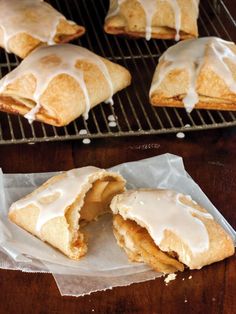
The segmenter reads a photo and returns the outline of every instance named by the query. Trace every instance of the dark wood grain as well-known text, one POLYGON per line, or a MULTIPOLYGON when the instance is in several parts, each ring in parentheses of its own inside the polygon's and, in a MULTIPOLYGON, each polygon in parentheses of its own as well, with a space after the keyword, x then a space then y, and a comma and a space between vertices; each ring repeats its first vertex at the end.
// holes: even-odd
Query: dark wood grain
MULTIPOLYGON (((52 276, 48 274, 27 274, 16 271, 0 271, 1 276, 0 285, 0 313, 159 313, 215 313, 236 313, 236 272, 235 265, 236 257, 226 260, 204 268, 198 271, 187 271, 178 275, 176 280, 165 286, 163 279, 159 279, 129 286, 116 288, 110 291, 93 293, 89 296, 76 298, 70 297, 61 297, 52 276), (193 279, 187 279, 191 275, 193 279)), ((175 135, 119 139, 96 140, 89 145, 85 145, 80 142, 52 143, 0 147, 0 164, 4 172, 35 172, 59 170, 65 170, 90 164, 103 167, 109 167, 123 162, 141 159, 169 152, 183 157, 186 168, 189 173, 228 220, 236 229, 236 216, 235 212, 236 202, 236 182, 235 178, 236 170, 236 128, 193 133, 187 133, 185 139, 177 139, 175 135)))
MULTIPOLYGON (((113 313, 168 314, 191 313, 198 314, 236 314, 236 260, 235 256, 223 261, 209 266, 197 271, 187 271, 178 275, 176 280, 171 282, 166 286, 162 278, 126 287, 121 287, 103 292, 94 293, 89 296, 76 298, 72 297, 61 297, 53 277, 49 274, 31 274, 14 271, 0 270, 0 314, 59 313, 96 313, 109 314, 113 313), (192 279, 188 279, 191 274, 192 279)), ((31 145, 24 145, 0 146, 0 165, 5 173, 34 172, 65 170, 75 167, 93 165, 106 168, 124 162, 138 160, 166 153, 172 153, 183 157, 186 169, 228 221, 236 229, 236 128, 224 129, 192 133, 187 133, 185 139, 177 139, 175 134, 171 135, 95 140, 89 145, 83 145, 81 141, 69 142, 47 143, 31 145)), ((225 0, 233 15, 236 16, 236 8, 233 0, 225 0)))

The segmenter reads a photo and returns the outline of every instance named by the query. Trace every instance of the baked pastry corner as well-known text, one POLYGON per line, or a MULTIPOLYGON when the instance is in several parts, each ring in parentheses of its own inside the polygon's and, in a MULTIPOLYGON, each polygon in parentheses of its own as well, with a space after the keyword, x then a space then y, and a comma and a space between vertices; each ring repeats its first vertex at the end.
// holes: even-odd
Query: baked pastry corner
POLYGON ((236 110, 236 44, 214 37, 205 37, 203 38, 188 40, 181 42, 167 49, 161 57, 155 71, 152 82, 149 94, 150 102, 153 106, 180 107, 185 107, 188 112, 191 112, 193 108, 202 109, 227 110, 236 110))

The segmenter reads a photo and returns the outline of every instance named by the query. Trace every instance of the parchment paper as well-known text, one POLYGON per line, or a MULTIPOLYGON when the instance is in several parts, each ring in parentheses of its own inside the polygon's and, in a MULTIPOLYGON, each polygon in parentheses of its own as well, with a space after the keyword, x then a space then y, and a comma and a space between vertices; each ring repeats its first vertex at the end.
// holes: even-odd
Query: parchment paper
MULTIPOLYGON (((117 286, 128 285, 132 283, 153 279, 161 275, 153 271, 144 264, 128 262, 126 254, 117 245, 112 232, 112 226, 111 215, 105 215, 85 228, 89 238, 89 247, 88 254, 79 261, 72 261, 56 250, 8 221, 7 216, 8 209, 11 203, 32 191, 55 173, 25 174, 0 174, 0 256, 0 268, 9 269, 17 269, 30 272, 51 272, 54 276, 61 294, 78 296, 90 293, 95 291, 108 289, 117 286)), ((124 176, 128 183, 126 188, 152 187, 167 188, 191 195, 193 199, 206 208, 231 236, 236 244, 236 234, 234 230, 213 205, 199 187, 185 171, 182 158, 171 154, 166 154, 136 162, 132 162, 119 165, 110 169, 118 172, 124 176)))

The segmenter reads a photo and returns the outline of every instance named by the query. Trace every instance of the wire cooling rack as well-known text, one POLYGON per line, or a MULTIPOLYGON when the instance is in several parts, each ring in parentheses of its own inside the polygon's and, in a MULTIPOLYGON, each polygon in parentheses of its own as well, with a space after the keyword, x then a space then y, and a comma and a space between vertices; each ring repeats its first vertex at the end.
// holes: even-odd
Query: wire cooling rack
MULTIPOLYGON (((130 69, 133 79, 132 85, 114 96, 114 106, 104 103, 91 110, 89 119, 85 121, 82 117, 65 127, 56 128, 36 121, 31 126, 23 117, 10 115, 5 113, 0 113, 0 144, 29 143, 37 142, 109 137, 130 136, 199 130, 232 126, 236 125, 236 112, 228 111, 193 110, 191 114, 186 113, 184 109, 170 108, 154 108, 149 104, 148 93, 153 74, 159 57, 169 46, 173 45, 175 41, 152 40, 148 42, 143 39, 128 39, 105 34, 103 30, 103 23, 108 7, 108 1, 98 0, 69 0, 65 1, 51 0, 50 3, 67 17, 85 26, 87 31, 85 35, 74 43, 86 47, 100 55, 105 57, 130 69), (114 121, 110 121, 112 116, 114 121)), ((200 7, 199 30, 200 36, 218 36, 228 40, 236 41, 235 34, 236 23, 223 1, 201 1, 200 7)), ((0 55, 0 75, 3 76, 8 72, 14 69, 20 62, 14 55, 9 55, 1 48, 0 55)))

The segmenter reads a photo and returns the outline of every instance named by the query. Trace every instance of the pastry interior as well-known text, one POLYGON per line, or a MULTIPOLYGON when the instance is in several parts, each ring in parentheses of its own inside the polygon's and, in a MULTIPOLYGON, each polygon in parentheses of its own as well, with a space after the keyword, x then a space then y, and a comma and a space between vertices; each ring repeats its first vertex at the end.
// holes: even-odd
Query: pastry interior
POLYGON ((74 204, 69 207, 65 215, 67 221, 71 236, 70 242, 71 244, 71 251, 75 252, 75 256, 79 251, 79 255, 82 256, 87 252, 87 246, 85 237, 81 228, 88 224, 90 222, 94 220, 98 219, 98 217, 110 211, 110 207, 109 206, 111 201, 114 196, 124 191, 124 182, 120 181, 115 181, 113 177, 108 177, 102 180, 98 180, 93 183, 91 188, 86 194, 84 200, 84 204, 80 209, 76 200, 74 204))
POLYGON ((158 272, 167 273, 173 273, 177 271, 184 271, 184 264, 178 261, 178 255, 174 252, 164 252, 160 250, 151 237, 146 229, 137 224, 135 221, 129 220, 124 220, 121 215, 114 215, 113 222, 113 226, 114 234, 117 240, 118 245, 124 249, 130 261, 137 262, 141 262, 145 263, 149 265, 158 272))
POLYGON ((201 207, 189 197, 169 190, 147 190, 141 190, 127 191, 120 195, 115 196, 111 204, 111 208, 114 214, 113 219, 113 230, 119 246, 124 249, 129 259, 134 262, 142 262, 147 264, 155 270, 164 273, 171 273, 179 271, 183 271, 187 267, 191 269, 199 269, 206 265, 219 261, 234 254, 235 249, 232 239, 204 208, 201 207))

